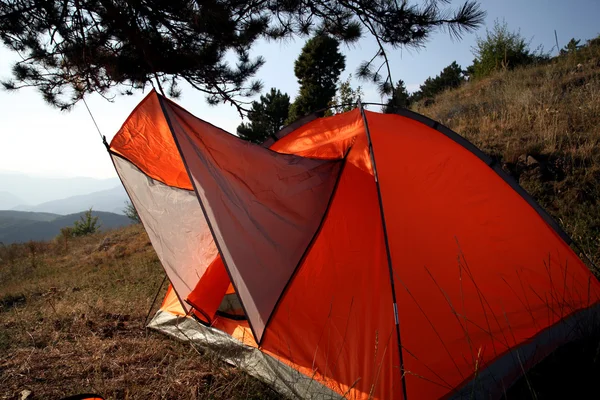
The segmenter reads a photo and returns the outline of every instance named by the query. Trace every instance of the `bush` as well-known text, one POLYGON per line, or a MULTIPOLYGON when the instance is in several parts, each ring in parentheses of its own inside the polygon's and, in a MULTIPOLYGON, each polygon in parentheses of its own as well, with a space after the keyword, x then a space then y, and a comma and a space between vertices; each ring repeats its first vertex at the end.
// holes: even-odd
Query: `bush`
MULTIPOLYGON (((335 113, 341 113, 350 111, 356 107, 357 103, 361 98, 363 96, 363 92, 361 86, 359 86, 355 89, 353 89, 351 83, 352 75, 350 74, 347 79, 347 80, 343 82, 339 82, 338 88, 338 92, 335 96, 330 103, 330 106, 335 113)), ((332 112, 326 112, 326 115, 330 114, 332 112)))
POLYGON ((548 59, 548 56, 542 52, 541 48, 531 51, 529 42, 521 35, 519 31, 513 32, 509 31, 507 24, 496 20, 492 31, 487 30, 485 39, 478 37, 473 52, 475 58, 472 65, 467 70, 470 75, 476 78, 484 77, 489 75, 494 71, 501 69, 512 69, 519 66, 531 64, 540 61, 548 59))

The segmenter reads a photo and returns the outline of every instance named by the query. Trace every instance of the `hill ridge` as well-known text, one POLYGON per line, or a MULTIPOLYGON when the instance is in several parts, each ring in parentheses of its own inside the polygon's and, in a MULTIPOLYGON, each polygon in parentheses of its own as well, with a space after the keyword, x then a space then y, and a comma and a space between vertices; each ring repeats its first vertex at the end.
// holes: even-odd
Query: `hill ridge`
MULTIPOLYGON (((26 242, 31 240, 36 241, 44 241, 52 239, 60 234, 60 229, 72 225, 84 215, 86 211, 65 215, 8 210, 0 210, 0 242, 6 245, 14 243, 26 242)), ((123 215, 108 212, 92 210, 92 215, 99 217, 100 230, 103 230, 127 226, 133 222, 130 219, 123 215)))

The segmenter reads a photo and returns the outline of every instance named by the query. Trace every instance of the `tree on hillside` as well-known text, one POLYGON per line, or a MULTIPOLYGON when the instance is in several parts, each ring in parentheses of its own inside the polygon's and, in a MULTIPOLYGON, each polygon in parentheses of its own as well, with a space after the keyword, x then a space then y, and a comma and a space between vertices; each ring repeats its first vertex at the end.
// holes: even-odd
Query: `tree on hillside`
POLYGON ((363 94, 361 86, 359 86, 354 90, 351 85, 351 81, 352 75, 350 74, 346 80, 347 81, 340 82, 338 86, 337 93, 334 97, 330 103, 330 105, 335 113, 341 113, 349 111, 355 108, 358 101, 362 96, 363 94))
POLYGON ((506 22, 500 23, 497 19, 492 30, 486 30, 486 38, 478 37, 473 52, 475 58, 472 66, 468 68, 469 74, 477 78, 486 76, 496 70, 505 69, 512 69, 519 66, 533 63, 546 57, 539 48, 533 52, 530 48, 530 43, 521 35, 519 31, 513 32, 509 30, 506 22))
POLYGON ((300 86, 299 93, 289 109, 288 124, 305 115, 328 107, 336 93, 338 79, 345 66, 345 57, 339 50, 339 41, 328 35, 321 33, 307 41, 294 65, 294 72, 300 86))
POLYGON ((271 88, 270 92, 260 97, 260 101, 253 101, 251 110, 246 114, 249 122, 240 124, 237 129, 238 136, 246 140, 256 143, 262 143, 270 136, 275 135, 283 126, 289 113, 290 103, 290 99, 287 94, 283 94, 275 88, 271 88))
POLYGON ((261 91, 261 83, 252 79, 264 62, 263 57, 250 57, 250 49, 260 39, 286 40, 294 36, 307 37, 319 31, 345 43, 354 43, 366 33, 377 40, 378 46, 369 65, 375 68, 379 59, 387 65, 386 47, 422 46, 434 31, 447 28, 455 37, 473 30, 481 24, 485 15, 475 0, 467 0, 456 9, 449 8, 447 0, 431 0, 415 5, 408 1, 276 0, 212 0, 202 1, 170 0, 125 1, 121 0, 3 0, 0 4, 0 40, 22 58, 12 68, 12 78, 2 83, 6 89, 36 87, 47 102, 61 109, 68 109, 89 93, 99 93, 109 100, 117 93, 130 94, 152 85, 174 98, 180 93, 179 84, 183 82, 206 94, 209 104, 228 103, 245 113, 246 99, 261 91))
POLYGON ((410 96, 406 88, 405 84, 403 80, 399 80, 395 86, 393 93, 391 97, 383 107, 382 111, 385 113, 393 113, 396 109, 401 108, 408 108, 410 104, 410 96))
POLYGON ((79 221, 75 221, 73 226, 71 232, 73 236, 84 236, 90 234, 96 233, 100 229, 100 225, 98 222, 99 216, 92 216, 92 207, 81 216, 79 221))
POLYGON ((423 99, 431 99, 446 90, 457 87, 466 80, 462 68, 454 61, 440 72, 440 74, 433 78, 429 77, 425 81, 420 87, 420 89, 411 96, 410 101, 419 101, 423 99))

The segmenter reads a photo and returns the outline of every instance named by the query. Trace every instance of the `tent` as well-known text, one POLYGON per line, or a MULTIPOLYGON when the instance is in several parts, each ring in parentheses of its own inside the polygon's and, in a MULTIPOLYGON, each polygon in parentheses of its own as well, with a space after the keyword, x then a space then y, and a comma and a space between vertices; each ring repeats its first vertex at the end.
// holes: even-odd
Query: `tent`
POLYGON ((438 123, 406 110, 384 115, 361 107, 329 117, 309 116, 285 128, 262 146, 246 142, 196 117, 168 99, 153 91, 136 107, 109 145, 109 153, 172 285, 150 326, 174 337, 206 344, 288 397, 365 399, 498 398, 526 371, 562 345, 575 339, 591 326, 599 310, 600 284, 571 247, 572 242, 559 225, 490 159, 468 141, 438 123))

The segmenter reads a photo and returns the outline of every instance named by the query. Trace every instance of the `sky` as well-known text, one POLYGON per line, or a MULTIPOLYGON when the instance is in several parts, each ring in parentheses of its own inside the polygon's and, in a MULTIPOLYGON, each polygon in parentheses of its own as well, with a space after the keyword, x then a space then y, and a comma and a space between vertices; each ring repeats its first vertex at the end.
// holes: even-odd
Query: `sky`
MULTIPOLYGON (((117 176, 90 116, 82 102, 68 112, 61 112, 45 103, 34 89, 23 89, 16 92, 0 91, 0 172, 15 172, 38 176, 111 178, 117 176)), ((447 32, 440 31, 433 35, 423 49, 416 51, 403 49, 391 50, 389 54, 393 81, 404 80, 409 91, 416 90, 427 77, 437 75, 444 67, 455 61, 465 68, 473 62, 472 48, 478 36, 485 36, 486 27, 492 28, 495 20, 505 20, 510 30, 519 30, 524 37, 531 40, 532 49, 541 44, 547 52, 555 46, 555 29, 561 48, 573 37, 584 41, 600 34, 600 27, 597 22, 600 11, 600 0, 480 0, 481 7, 487 12, 485 25, 476 32, 465 36, 459 41, 452 39, 447 32)), ((251 55, 262 55, 267 61, 256 77, 264 82, 265 91, 274 86, 293 97, 297 94, 298 86, 293 71, 293 64, 304 43, 304 38, 285 43, 259 42, 251 51, 251 55)), ((117 97, 112 104, 96 94, 85 99, 102 133, 110 141, 129 114, 145 94, 140 92, 133 96, 117 97)), ((202 94, 184 85, 182 96, 177 102, 196 116, 233 133, 241 120, 234 108, 228 105, 209 106, 202 94)), ((342 51, 346 57, 346 69, 341 77, 342 81, 355 72, 360 62, 371 58, 376 48, 374 40, 366 38, 350 48, 343 46, 342 51)), ((12 63, 16 60, 15 56, 0 44, 0 79, 9 77, 12 63)), ((363 86, 363 102, 378 102, 382 100, 374 86, 357 81, 353 84, 363 86)), ((452 6, 460 5, 462 0, 453 0, 452 6)))

